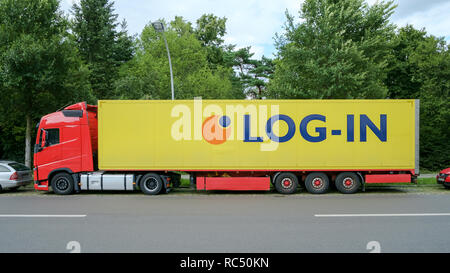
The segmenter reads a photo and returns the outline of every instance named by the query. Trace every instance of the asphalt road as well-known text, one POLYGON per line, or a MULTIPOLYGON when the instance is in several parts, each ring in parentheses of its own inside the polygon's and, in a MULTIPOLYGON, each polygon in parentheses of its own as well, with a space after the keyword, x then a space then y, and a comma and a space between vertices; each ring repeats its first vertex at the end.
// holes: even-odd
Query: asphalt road
POLYGON ((141 194, 83 194, 68 196, 57 196, 52 194, 23 196, 6 195, 0 197, 0 252, 65 252, 80 247, 81 252, 369 252, 368 245, 377 244, 382 252, 450 252, 450 194, 397 194, 315 195, 304 194, 287 196, 276 194, 218 194, 209 195, 174 195, 145 196, 141 194))

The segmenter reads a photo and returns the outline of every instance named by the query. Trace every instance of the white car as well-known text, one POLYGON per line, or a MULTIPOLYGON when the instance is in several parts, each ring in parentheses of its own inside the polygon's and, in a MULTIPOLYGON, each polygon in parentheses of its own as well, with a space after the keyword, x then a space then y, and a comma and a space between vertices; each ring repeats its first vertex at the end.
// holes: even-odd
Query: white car
POLYGON ((0 190, 7 189, 16 190, 20 187, 33 183, 33 174, 31 169, 20 163, 12 161, 0 161, 0 190))

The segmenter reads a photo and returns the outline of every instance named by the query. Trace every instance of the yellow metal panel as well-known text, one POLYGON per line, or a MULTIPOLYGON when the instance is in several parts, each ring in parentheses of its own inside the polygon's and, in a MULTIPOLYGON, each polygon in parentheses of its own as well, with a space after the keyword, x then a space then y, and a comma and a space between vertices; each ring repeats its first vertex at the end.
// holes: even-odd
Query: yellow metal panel
MULTIPOLYGON (((257 100, 201 100, 154 101, 100 100, 99 105, 99 167, 103 170, 300 170, 304 169, 321 170, 338 170, 415 169, 415 100, 257 100), (267 122, 269 118, 278 114, 286 116, 293 121, 294 136, 285 142, 277 142, 275 138, 271 140, 266 131, 267 122), (205 121, 213 115, 217 116, 215 131, 205 131, 214 133, 218 130, 230 130, 225 140, 206 142, 203 130, 205 121), (315 128, 326 128, 326 138, 313 143, 302 135, 300 125, 304 119, 311 115, 321 115, 326 121, 314 119, 307 123, 306 134, 317 138, 320 134, 315 128), (249 115, 250 136, 263 138, 263 142, 251 142, 244 138, 245 130, 244 115, 249 115), (360 126, 362 115, 366 116, 375 127, 365 126, 367 133, 367 140, 362 142, 360 126), (354 141, 348 141, 349 115, 354 117, 354 141), (386 115, 386 131, 381 133, 382 115, 386 115), (229 124, 221 124, 220 119, 224 114, 228 117, 229 124), (384 132, 387 140, 381 139, 384 132), (374 133, 380 130, 379 137, 374 133)), ((273 123, 273 127, 280 129, 274 134, 283 137, 289 132, 288 122, 280 120, 273 123)))

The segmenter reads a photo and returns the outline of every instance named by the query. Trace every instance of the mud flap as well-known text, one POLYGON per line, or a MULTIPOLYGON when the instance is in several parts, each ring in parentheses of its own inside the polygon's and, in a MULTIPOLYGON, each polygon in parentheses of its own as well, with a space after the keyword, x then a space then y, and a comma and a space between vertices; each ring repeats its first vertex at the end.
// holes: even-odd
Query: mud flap
POLYGON ((169 193, 171 189, 171 176, 167 175, 160 175, 161 178, 163 182, 164 190, 165 188, 165 193, 169 193))
POLYGON ((79 182, 80 184, 80 176, 77 174, 73 174, 71 175, 74 182, 74 192, 76 193, 80 193, 81 189, 80 188, 79 182))

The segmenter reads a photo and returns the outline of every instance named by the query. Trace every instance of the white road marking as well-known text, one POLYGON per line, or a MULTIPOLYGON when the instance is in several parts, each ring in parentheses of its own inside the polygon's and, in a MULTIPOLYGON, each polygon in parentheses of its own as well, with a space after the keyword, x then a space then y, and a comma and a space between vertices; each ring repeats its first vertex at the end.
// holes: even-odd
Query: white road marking
POLYGON ((47 215, 29 214, 0 214, 0 218, 83 218, 87 216, 88 215, 47 215))
POLYGON ((412 217, 433 216, 450 216, 450 213, 407 213, 403 214, 316 214, 313 216, 318 217, 412 217))

